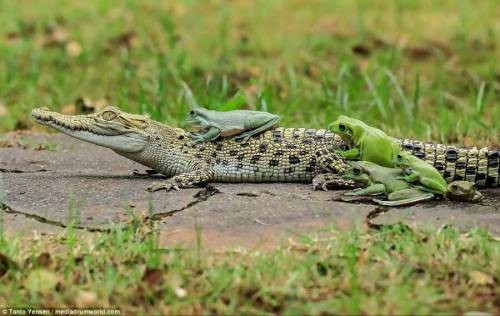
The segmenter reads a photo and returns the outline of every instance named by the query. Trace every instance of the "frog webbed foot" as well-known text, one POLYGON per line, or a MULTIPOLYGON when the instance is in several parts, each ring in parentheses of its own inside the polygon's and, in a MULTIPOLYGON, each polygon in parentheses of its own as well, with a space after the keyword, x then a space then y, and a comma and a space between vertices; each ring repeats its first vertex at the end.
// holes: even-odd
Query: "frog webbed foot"
POLYGON ((253 135, 250 135, 246 133, 244 133, 234 136, 234 140, 239 142, 243 144, 247 142, 253 135))

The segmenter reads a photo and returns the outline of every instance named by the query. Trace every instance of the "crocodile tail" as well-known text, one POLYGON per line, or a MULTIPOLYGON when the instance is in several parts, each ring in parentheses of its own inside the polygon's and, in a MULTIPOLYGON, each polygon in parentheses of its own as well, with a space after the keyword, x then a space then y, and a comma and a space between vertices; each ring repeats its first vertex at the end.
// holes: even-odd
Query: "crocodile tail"
POLYGON ((408 152, 419 158, 424 160, 433 165, 443 176, 448 183, 457 180, 463 180, 473 182, 479 187, 500 187, 499 178, 500 180, 500 149, 490 149, 486 147, 478 149, 477 147, 469 148, 422 142, 413 140, 403 139, 396 140, 400 145, 402 151, 408 152))

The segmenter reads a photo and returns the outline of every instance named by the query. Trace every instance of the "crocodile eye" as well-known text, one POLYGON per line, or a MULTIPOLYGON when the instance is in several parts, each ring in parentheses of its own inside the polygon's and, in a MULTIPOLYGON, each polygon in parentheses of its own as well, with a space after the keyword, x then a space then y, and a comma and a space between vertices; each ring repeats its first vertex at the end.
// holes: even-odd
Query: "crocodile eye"
POLYGON ((452 184, 451 187, 453 187, 451 188, 455 190, 459 188, 458 187, 456 184, 452 184))
POLYGON ((400 161, 404 160, 403 159, 403 156, 399 154, 397 156, 397 160, 400 161))
POLYGON ((191 115, 195 115, 195 111, 193 110, 191 110, 189 114, 191 115))
POLYGON ((117 114, 115 112, 111 111, 107 111, 103 113, 101 114, 103 115, 101 115, 103 119, 109 121, 114 120, 117 116, 117 114))
POLYGON ((356 175, 360 175, 361 173, 361 169, 357 167, 353 168, 353 174, 356 175))
POLYGON ((345 124, 341 123, 339 125, 339 130, 341 131, 345 131, 346 129, 346 128, 345 124))

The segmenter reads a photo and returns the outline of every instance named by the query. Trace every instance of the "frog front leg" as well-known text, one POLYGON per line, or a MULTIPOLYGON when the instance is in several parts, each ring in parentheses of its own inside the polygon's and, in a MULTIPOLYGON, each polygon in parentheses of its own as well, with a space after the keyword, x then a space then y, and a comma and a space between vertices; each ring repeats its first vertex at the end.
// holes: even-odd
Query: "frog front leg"
POLYGON ((218 138, 220 134, 220 129, 219 129, 215 127, 210 127, 205 133, 201 134, 192 134, 190 135, 193 140, 188 144, 191 145, 191 146, 200 143, 214 140, 218 138))
POLYGON ((241 140, 242 143, 245 143, 251 137, 269 129, 273 128, 279 121, 281 117, 274 115, 271 116, 273 117, 262 120, 261 118, 257 119, 249 119, 244 123, 244 127, 247 131, 235 136, 235 140, 241 140))
POLYGON ((355 147, 348 150, 343 151, 341 150, 337 150, 336 152, 346 159, 349 160, 359 160, 360 156, 361 158, 361 153, 359 149, 355 147))
POLYGON ((404 176, 397 177, 396 179, 404 180, 407 182, 411 183, 419 181, 419 175, 417 172, 411 171, 409 172, 411 173, 406 173, 406 171, 404 176))

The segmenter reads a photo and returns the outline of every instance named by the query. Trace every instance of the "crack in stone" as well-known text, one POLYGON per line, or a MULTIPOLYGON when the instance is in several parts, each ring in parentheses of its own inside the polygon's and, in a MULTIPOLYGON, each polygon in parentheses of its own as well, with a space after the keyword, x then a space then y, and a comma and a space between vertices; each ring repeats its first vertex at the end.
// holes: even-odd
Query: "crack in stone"
POLYGON ((365 217, 369 220, 373 219, 379 216, 380 215, 385 213, 389 211, 390 209, 389 207, 383 206, 377 206, 373 211, 369 212, 369 214, 365 217))
POLYGON ((26 171, 18 169, 10 169, 0 168, 0 173, 32 173, 45 172, 49 172, 53 170, 43 169, 42 167, 42 169, 30 171, 26 171))
POLYGON ((49 225, 63 228, 67 228, 72 227, 76 229, 89 231, 90 232, 110 232, 112 229, 104 229, 92 227, 88 227, 79 225, 73 225, 69 226, 61 222, 53 220, 48 219, 44 217, 34 214, 27 213, 16 210, 9 206, 4 203, 0 203, 0 211, 3 211, 9 214, 13 214, 20 215, 26 218, 29 218, 41 223, 49 225))
MULTIPOLYGON (((199 191, 193 196, 196 199, 185 206, 178 209, 154 214, 146 217, 145 220, 152 220, 156 221, 171 216, 176 213, 186 210, 198 204, 206 201, 213 196, 222 192, 216 188, 210 185, 206 185, 204 189, 199 191)), ((0 209, 7 213, 20 215, 34 220, 38 222, 63 228, 67 228, 70 227, 62 222, 48 219, 39 215, 22 212, 14 209, 4 203, 0 203, 0 209)), ((373 224, 369 221, 387 212, 391 209, 382 206, 378 206, 366 216, 366 222, 370 228, 379 229, 384 225, 373 224)), ((269 191, 263 191, 258 193, 245 192, 235 193, 234 195, 255 198, 264 194, 272 196, 279 196, 269 191)), ((78 225, 71 226, 80 230, 86 230, 90 232, 110 232, 112 229, 97 228, 78 225)), ((366 204, 366 201, 358 200, 353 200, 351 201, 340 198, 332 198, 325 201, 342 202, 350 204, 366 204)), ((308 200, 307 198, 301 197, 296 195, 292 195, 291 198, 295 199, 308 200)), ((25 171, 18 170, 14 170, 14 173, 22 173, 25 171)), ((0 169, 0 172, 5 172, 6 169, 0 169)), ((48 170, 39 170, 43 172, 48 170)))
POLYGON ((371 222, 371 221, 379 216, 388 212, 392 209, 386 206, 382 206, 378 205, 374 210, 369 212, 366 217, 365 221, 369 229, 374 229, 378 230, 387 225, 379 224, 375 224, 371 222))
POLYGON ((202 202, 207 201, 211 197, 217 194, 222 193, 218 189, 210 185, 206 185, 204 189, 198 192, 194 195, 195 201, 190 202, 185 206, 179 209, 165 212, 157 213, 146 217, 146 220, 156 220, 154 221, 160 220, 166 217, 172 216, 174 214, 188 209, 202 202))
MULTIPOLYGON (((257 198, 262 196, 263 195, 268 195, 274 197, 278 197, 294 199, 299 200, 310 200, 310 198, 304 197, 298 194, 290 193, 286 195, 280 195, 266 190, 255 193, 251 192, 243 192, 235 193, 227 192, 223 192, 224 194, 228 194, 237 196, 241 196, 253 198, 257 198)), ((328 201, 330 200, 326 200, 324 201, 328 201)))
POLYGON ((24 173, 26 172, 18 169, 10 169, 0 168, 0 172, 3 173, 24 173))
POLYGON ((242 192, 240 193, 239 193, 234 194, 238 196, 251 197, 259 197, 260 195, 258 194, 246 192, 242 192))

